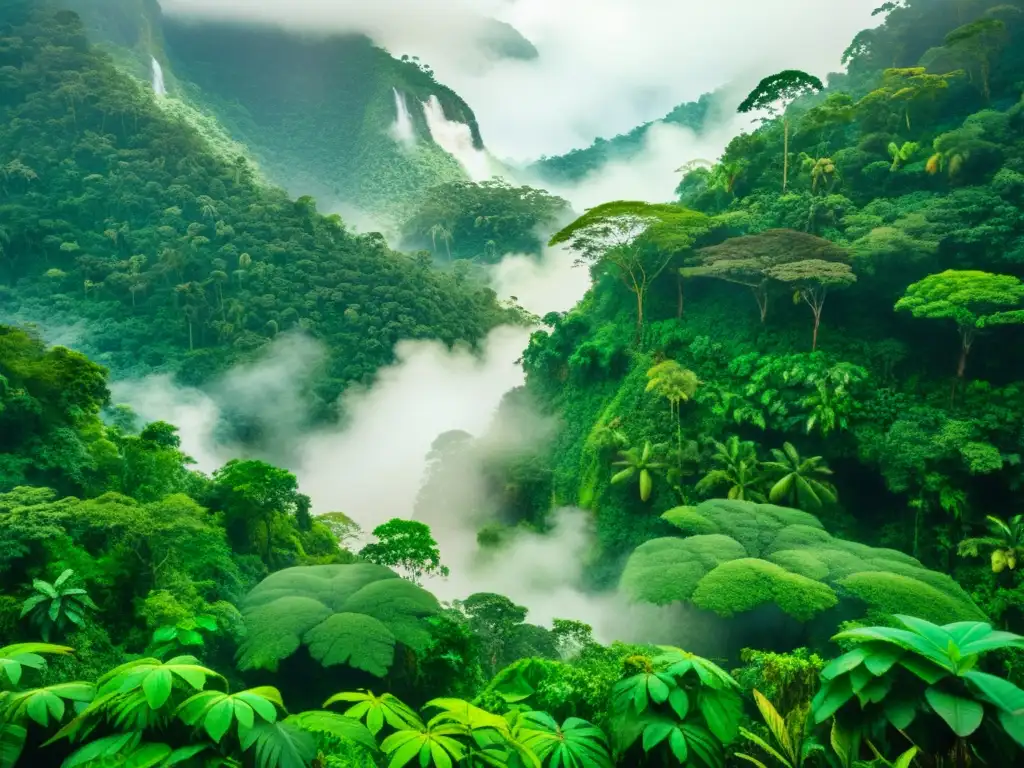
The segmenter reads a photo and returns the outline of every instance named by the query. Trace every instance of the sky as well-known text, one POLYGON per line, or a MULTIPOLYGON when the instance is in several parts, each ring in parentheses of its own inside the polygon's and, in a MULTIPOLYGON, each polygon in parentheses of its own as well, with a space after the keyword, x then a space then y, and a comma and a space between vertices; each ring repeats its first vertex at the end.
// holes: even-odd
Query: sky
POLYGON ((417 55, 433 67, 439 80, 457 91, 476 112, 488 148, 501 159, 519 162, 588 145, 597 136, 612 136, 667 113, 672 107, 725 84, 740 82, 753 86, 760 77, 783 68, 800 68, 821 76, 840 69, 840 56, 857 31, 878 23, 870 15, 879 0, 546 0, 160 0, 166 12, 258 21, 310 32, 364 32, 393 53, 417 55), (531 61, 482 61, 478 44, 486 16, 510 23, 536 46, 540 57, 531 61))

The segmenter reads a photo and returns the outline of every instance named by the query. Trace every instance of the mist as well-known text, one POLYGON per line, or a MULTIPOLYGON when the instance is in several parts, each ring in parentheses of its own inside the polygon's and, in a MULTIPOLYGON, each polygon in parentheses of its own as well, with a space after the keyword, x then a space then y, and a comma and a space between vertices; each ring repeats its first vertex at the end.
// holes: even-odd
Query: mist
POLYGON ((801 68, 821 76, 839 68, 841 54, 857 31, 879 23, 870 16, 878 0, 763 0, 757 3, 741 0, 683 4, 664 0, 421 0, 160 0, 167 13, 274 24, 305 33, 361 32, 396 54, 418 55, 433 67, 439 81, 455 89, 475 110, 488 148, 503 161, 522 162, 588 145, 598 136, 613 136, 666 114, 671 108, 731 82, 749 88, 767 73, 784 68, 801 68), (479 50, 486 31, 486 16, 509 23, 534 44, 540 56, 532 60, 491 59, 482 63, 479 50))

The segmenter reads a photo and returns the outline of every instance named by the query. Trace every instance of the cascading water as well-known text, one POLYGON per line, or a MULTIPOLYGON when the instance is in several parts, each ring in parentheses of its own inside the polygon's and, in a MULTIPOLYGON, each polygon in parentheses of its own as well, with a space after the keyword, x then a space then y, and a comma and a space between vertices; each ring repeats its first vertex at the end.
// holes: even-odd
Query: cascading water
POLYGON ((152 66, 152 85, 154 93, 159 96, 166 96, 167 93, 162 68, 159 62, 154 56, 151 60, 152 66))
POLYGON ((393 88, 396 111, 396 121, 391 127, 390 132, 393 138, 400 143, 407 145, 412 145, 415 141, 415 131, 412 119, 407 104, 405 95, 398 91, 397 88, 393 88))
POLYGON ((460 122, 448 120, 440 102, 435 95, 431 95, 428 101, 423 103, 424 112, 431 136, 435 143, 454 157, 462 166, 471 180, 477 182, 490 179, 493 175, 491 161, 487 153, 475 147, 470 126, 460 122))

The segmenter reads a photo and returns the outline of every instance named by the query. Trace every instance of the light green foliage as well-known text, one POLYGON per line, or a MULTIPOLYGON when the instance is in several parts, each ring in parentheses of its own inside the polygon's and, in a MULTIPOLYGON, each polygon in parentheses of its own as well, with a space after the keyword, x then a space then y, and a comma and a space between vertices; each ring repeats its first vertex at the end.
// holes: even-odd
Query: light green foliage
POLYGON ((912 610, 930 618, 951 617, 976 619, 984 617, 964 590, 950 577, 924 568, 917 560, 903 553, 847 541, 831 536, 813 515, 798 510, 734 500, 710 500, 696 507, 670 511, 664 519, 677 523, 685 538, 657 538, 640 545, 628 559, 620 580, 620 588, 634 600, 662 605, 683 600, 727 618, 770 603, 803 622, 847 598, 879 614, 912 610))
POLYGON ((772 450, 774 461, 766 462, 762 465, 767 474, 775 481, 769 493, 772 503, 785 503, 790 507, 812 510, 820 509, 823 505, 834 504, 837 499, 835 488, 827 479, 833 473, 824 464, 824 460, 821 456, 802 458, 791 443, 786 442, 781 451, 777 449, 772 450))
POLYGON ((640 671, 621 680, 612 691, 613 731, 616 755, 621 759, 627 754, 639 754, 634 745, 642 747, 644 756, 653 753, 668 756, 683 764, 693 764, 709 768, 721 768, 724 764, 724 748, 737 737, 742 707, 736 683, 726 672, 710 661, 677 648, 660 646, 661 654, 652 660, 641 657, 638 661, 642 664, 640 671))
POLYGON ((957 327, 961 342, 960 358, 957 370, 957 378, 963 377, 968 355, 978 333, 991 326, 1024 322, 1024 310, 1019 309, 1024 303, 1024 284, 1014 276, 993 274, 977 270, 947 270, 941 273, 931 275, 908 287, 905 296, 895 304, 896 311, 907 310, 918 318, 953 320, 957 327))
POLYGON ((778 653, 747 648, 740 653, 744 666, 733 671, 733 676, 745 690, 762 690, 765 696, 780 712, 788 713, 802 707, 806 708, 819 685, 819 675, 826 662, 818 654, 809 652, 804 648, 795 649, 792 653, 778 653))
POLYGON ((98 606, 92 601, 85 589, 72 586, 73 569, 66 569, 52 584, 37 578, 33 582, 34 594, 24 601, 21 613, 22 618, 28 617, 31 623, 39 630, 44 641, 49 641, 54 633, 61 635, 66 634, 71 626, 82 627, 91 611, 98 610, 98 606))
POLYGON ((661 605, 689 599, 697 585, 707 573, 722 563, 745 557, 747 553, 739 543, 727 536, 719 534, 689 536, 685 539, 671 538, 654 539, 643 544, 635 550, 626 565, 621 577, 620 586, 634 599, 661 605))
POLYGON ((692 595, 692 601, 697 606, 726 617, 747 611, 764 604, 775 604, 783 611, 800 620, 809 620, 814 615, 835 605, 838 601, 834 592, 825 584, 788 571, 772 563, 752 558, 744 558, 725 563, 714 570, 700 581, 692 595))
POLYGON ((991 533, 990 536, 965 539, 958 544, 957 554, 962 557, 978 557, 983 547, 991 550, 990 557, 992 572, 999 573, 1005 569, 1014 570, 1020 559, 1024 558, 1024 515, 1016 515, 1007 521, 994 516, 986 516, 986 523, 991 533))
POLYGON ((581 768, 612 768, 607 740, 603 732, 592 724, 579 718, 569 718, 561 725, 545 712, 528 712, 521 715, 516 722, 516 734, 525 748, 529 750, 547 767, 570 766, 581 768))
MULTIPOLYGON (((825 750, 822 746, 813 740, 811 733, 812 727, 809 708, 805 706, 796 708, 788 712, 783 716, 761 692, 755 689, 753 695, 758 710, 770 735, 771 742, 744 728, 740 729, 742 735, 777 761, 784 768, 800 768, 811 763, 815 754, 825 750)), ((738 752, 736 756, 761 768, 767 768, 766 764, 749 755, 738 752)))
POLYGON ((614 201, 594 207, 550 238, 549 245, 554 246, 564 244, 577 254, 577 264, 592 263, 603 271, 611 270, 636 297, 636 341, 640 340, 644 326, 645 301, 653 283, 677 255, 687 251, 716 226, 712 220, 703 214, 670 204, 653 204, 635 201, 614 201))
POLYGON ((395 518, 375 528, 372 533, 378 540, 360 549, 359 556, 369 562, 397 569, 405 574, 414 584, 419 584, 424 576, 449 576, 449 569, 440 563, 440 552, 428 526, 420 522, 395 518))
POLYGON ((651 441, 645 441, 642 450, 632 447, 619 452, 619 459, 611 464, 617 467, 625 467, 613 475, 610 482, 614 484, 626 483, 636 477, 639 485, 639 494, 641 501, 648 501, 651 495, 655 474, 666 468, 666 464, 662 461, 656 460, 663 447, 662 445, 652 446, 651 441))
POLYGON ((695 490, 702 494, 709 495, 723 491, 728 499, 762 502, 767 500, 761 489, 763 481, 754 443, 740 440, 738 436, 732 435, 724 442, 712 441, 714 451, 710 461, 716 466, 696 484, 695 490))
POLYGON ((979 656, 995 649, 1024 647, 1024 638, 1008 632, 995 631, 986 623, 964 621, 939 626, 918 618, 898 614, 902 628, 866 627, 840 632, 835 639, 854 642, 854 648, 830 663, 822 672, 822 687, 811 704, 818 723, 841 711, 848 714, 862 733, 877 731, 888 725, 903 731, 927 719, 926 729, 940 728, 947 738, 943 739, 948 746, 954 737, 973 738, 985 719, 1019 744, 1024 747, 1024 730, 1021 725, 1024 691, 1007 681, 977 669, 979 656))
POLYGON ((384 567, 370 564, 350 564, 301 567, 285 569, 266 578, 250 592, 241 605, 247 635, 239 650, 240 669, 276 669, 281 661, 290 656, 304 643, 314 658, 326 667, 344 663, 382 678, 392 664, 397 643, 420 652, 429 643, 429 633, 422 619, 439 611, 439 605, 432 595, 384 567))

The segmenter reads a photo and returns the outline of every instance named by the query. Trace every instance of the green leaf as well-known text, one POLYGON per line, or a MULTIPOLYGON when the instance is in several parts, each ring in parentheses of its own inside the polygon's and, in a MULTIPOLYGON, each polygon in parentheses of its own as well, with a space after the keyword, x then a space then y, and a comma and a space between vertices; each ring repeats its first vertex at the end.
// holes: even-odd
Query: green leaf
POLYGON ((27 732, 23 726, 9 722, 0 724, 0 768, 13 768, 18 761, 24 748, 27 732))
POLYGON ((951 674, 946 669, 926 659, 913 654, 906 654, 900 658, 898 663, 909 671, 929 684, 933 685, 951 674))
POLYGON ((668 700, 670 693, 670 687, 668 683, 657 675, 649 675, 647 679, 647 688, 650 699, 656 703, 661 704, 668 700))
POLYGON ((676 687, 670 692, 668 701, 670 705, 680 721, 685 719, 689 711, 690 706, 689 697, 687 693, 684 689, 676 687))
POLYGON ((146 675, 141 685, 149 707, 154 710, 160 709, 167 701, 173 688, 171 672, 166 669, 158 668, 146 675))
POLYGON ((172 752, 172 748, 168 745, 159 743, 151 744, 143 744, 130 754, 124 763, 124 768, 152 768, 163 763, 163 762, 172 752))
POLYGON ((163 625, 153 632, 153 641, 159 643, 166 643, 176 638, 177 634, 177 628, 172 625, 163 625))
POLYGON ((670 733, 674 731, 676 727, 671 721, 659 720, 650 724, 644 729, 642 743, 645 753, 654 748, 668 737, 670 733))
POLYGON ((898 730, 905 730, 915 718, 917 713, 917 705, 914 699, 908 697, 906 698, 889 698, 883 702, 883 707, 885 715, 889 722, 898 730))
POLYGON ((209 748, 209 744, 197 744, 183 747, 174 750, 166 759, 162 768, 166 768, 186 762, 196 755, 209 748))
POLYGON ((722 768, 724 764, 724 754, 721 746, 711 733, 702 727, 692 723, 682 723, 679 728, 685 738, 689 751, 709 768, 722 768))
POLYGON ((831 681, 825 681, 812 701, 811 705, 816 723, 821 723, 828 719, 854 696, 848 677, 843 676, 831 681))
POLYGON ((879 643, 868 643, 861 647, 868 650, 868 654, 864 661, 865 666, 870 670, 873 675, 880 676, 885 675, 903 655, 903 650, 896 646, 879 643))
POLYGON ((256 761, 260 768, 306 768, 316 755, 316 744, 311 735, 288 724, 280 721, 272 724, 258 723, 250 732, 256 736, 255 741, 256 761))
POLYGON ((990 674, 972 670, 963 676, 988 702, 1003 710, 1011 713, 1024 712, 1024 690, 1004 679, 990 674))
POLYGON ((973 733, 981 724, 984 713, 982 705, 976 701, 945 692, 933 686, 925 690, 925 698, 933 710, 946 722, 956 735, 965 738, 973 733))
POLYGON ((671 751, 681 765, 686 764, 688 755, 687 743, 685 738, 678 728, 674 728, 669 737, 669 743, 671 751))
POLYGON ((1012 713, 1000 710, 997 715, 1000 723, 1007 734, 1020 746, 1024 748, 1024 712, 1012 713))
POLYGON ((216 619, 214 617, 205 615, 195 616, 193 620, 197 628, 203 629, 212 632, 217 631, 218 627, 216 619))
POLYGON ((831 680, 841 674, 849 672, 862 664, 871 654, 867 645, 857 647, 833 660, 821 672, 821 677, 827 680, 831 680))
POLYGON ((178 641, 183 645, 188 646, 203 646, 204 642, 203 637, 197 632, 193 630, 183 629, 178 631, 177 636, 178 641))
POLYGON ((206 714, 204 721, 204 726, 206 731, 215 742, 219 743, 229 728, 233 719, 234 709, 232 701, 227 697, 212 706, 206 714))
POLYGON ((736 738, 742 713, 742 701, 736 693, 726 690, 702 690, 698 696, 698 707, 702 714, 711 733, 723 744, 729 744, 736 738))

